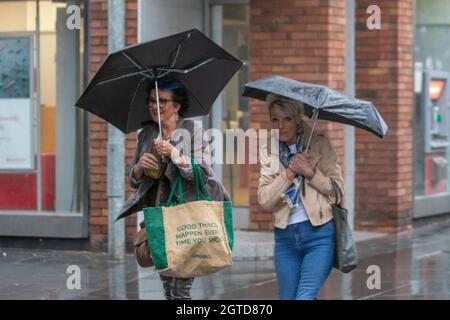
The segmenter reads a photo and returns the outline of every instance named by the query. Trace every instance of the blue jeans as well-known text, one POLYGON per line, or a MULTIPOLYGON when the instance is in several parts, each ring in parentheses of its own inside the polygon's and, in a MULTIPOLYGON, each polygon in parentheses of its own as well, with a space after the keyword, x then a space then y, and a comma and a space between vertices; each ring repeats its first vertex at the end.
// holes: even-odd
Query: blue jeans
POLYGON ((335 238, 334 221, 332 220, 320 226, 316 227, 312 226, 309 220, 294 224, 288 225, 286 229, 275 228, 274 232, 275 242, 275 251, 274 256, 275 268, 278 284, 279 298, 283 300, 310 300, 317 299, 320 290, 332 269, 335 257, 335 238))

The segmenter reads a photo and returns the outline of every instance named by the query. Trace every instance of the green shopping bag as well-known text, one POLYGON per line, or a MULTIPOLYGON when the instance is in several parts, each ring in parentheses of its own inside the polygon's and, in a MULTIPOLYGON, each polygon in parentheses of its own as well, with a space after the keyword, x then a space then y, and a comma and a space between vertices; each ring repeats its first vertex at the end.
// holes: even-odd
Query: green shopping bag
POLYGON ((201 173, 193 158, 191 162, 194 176, 196 197, 195 201, 184 203, 182 191, 182 178, 179 174, 174 181, 167 203, 154 207, 144 208, 144 220, 147 231, 147 238, 155 270, 167 276, 186 278, 207 275, 232 265, 232 249, 234 239, 232 217, 232 201, 214 201, 207 194, 201 173), (179 203, 172 201, 177 189, 179 203), (200 199, 200 187, 204 198, 200 199))

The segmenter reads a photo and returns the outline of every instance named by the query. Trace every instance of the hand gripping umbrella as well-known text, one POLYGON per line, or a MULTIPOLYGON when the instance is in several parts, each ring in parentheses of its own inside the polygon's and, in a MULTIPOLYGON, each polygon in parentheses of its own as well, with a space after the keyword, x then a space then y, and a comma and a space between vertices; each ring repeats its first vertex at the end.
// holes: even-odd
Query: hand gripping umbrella
POLYGON ((351 125, 368 131, 380 138, 382 138, 386 135, 388 128, 385 122, 374 105, 370 102, 354 98, 343 94, 324 86, 313 84, 305 83, 281 76, 272 76, 249 82, 244 85, 245 89, 243 96, 251 97, 261 100, 266 100, 266 96, 271 93, 295 100, 303 103, 305 107, 305 114, 314 120, 311 134, 308 140, 306 151, 308 149, 317 119, 321 119, 351 125))
POLYGON ((128 47, 109 55, 88 85, 75 105, 99 116, 125 133, 131 132, 141 128, 144 124, 152 119, 145 104, 148 93, 146 89, 148 82, 153 82, 156 90, 159 127, 161 138, 160 110, 158 88, 158 79, 168 76, 182 82, 188 94, 189 106, 179 114, 183 117, 189 117, 205 115, 210 112, 213 102, 227 83, 243 64, 195 28, 193 29, 156 40, 128 47))

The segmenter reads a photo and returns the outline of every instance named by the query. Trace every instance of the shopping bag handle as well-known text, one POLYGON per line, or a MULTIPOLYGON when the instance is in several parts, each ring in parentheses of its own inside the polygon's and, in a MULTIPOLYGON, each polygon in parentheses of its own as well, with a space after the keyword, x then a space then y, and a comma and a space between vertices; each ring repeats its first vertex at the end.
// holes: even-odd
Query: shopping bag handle
POLYGON ((177 175, 177 176, 174 181, 169 197, 166 204, 161 204, 161 206, 169 206, 176 205, 178 203, 177 202, 173 201, 173 197, 175 193, 176 189, 178 189, 178 198, 179 202, 178 202, 180 204, 184 203, 184 200, 182 190, 182 179, 181 175, 177 175))
POLYGON ((191 165, 193 169, 195 185, 196 195, 196 200, 199 201, 200 199, 199 184, 201 188, 203 195, 203 200, 207 200, 209 201, 213 200, 209 196, 206 190, 205 183, 204 185, 203 177, 198 166, 195 162, 194 158, 191 158, 191 165))
MULTIPOLYGON (((202 175, 198 166, 193 158, 191 158, 191 164, 193 171, 195 187, 196 197, 196 201, 200 201, 200 187, 203 195, 203 200, 211 201, 212 199, 207 193, 206 188, 204 184, 202 175)), ((178 174, 175 179, 168 199, 166 204, 160 204, 163 206, 171 206, 184 203, 184 200, 182 190, 182 176, 178 174), (173 201, 173 196, 178 188, 178 202, 173 201)))

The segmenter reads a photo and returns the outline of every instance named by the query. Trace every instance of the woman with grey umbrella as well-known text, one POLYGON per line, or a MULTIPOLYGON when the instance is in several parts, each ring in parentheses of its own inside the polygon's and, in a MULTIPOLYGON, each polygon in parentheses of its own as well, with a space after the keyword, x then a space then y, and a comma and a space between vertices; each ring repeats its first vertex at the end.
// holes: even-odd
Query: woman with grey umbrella
POLYGON ((321 134, 313 133, 310 127, 305 124, 303 119, 304 107, 302 103, 273 94, 269 94, 266 99, 266 104, 269 110, 271 128, 279 130, 278 148, 274 150, 267 145, 261 147, 261 171, 258 188, 258 202, 264 208, 273 211, 275 247, 274 260, 280 299, 316 299, 334 264, 335 254, 335 232, 331 207, 325 196, 334 197, 334 191, 330 179, 334 179, 343 191, 343 180, 336 153, 327 137, 321 134), (305 147, 312 132, 309 150, 305 150, 305 147))
MULTIPOLYGON (((129 198, 121 211, 121 217, 141 210, 145 207, 153 207, 161 203, 167 202, 171 190, 171 186, 179 173, 183 178, 183 197, 186 202, 195 200, 194 176, 190 161, 192 156, 198 165, 205 182, 208 194, 215 200, 230 200, 229 195, 221 183, 215 179, 214 172, 210 164, 207 140, 203 138, 202 128, 193 121, 180 117, 179 113, 189 108, 188 96, 185 88, 177 79, 166 77, 158 80, 158 93, 155 89, 153 80, 147 88, 148 96, 147 102, 152 121, 148 122, 138 136, 138 144, 128 177, 131 186, 137 190, 129 198), (160 132, 159 123, 161 124, 162 137, 156 139, 160 132), (158 116, 157 101, 158 97, 160 111, 158 116), (178 136, 182 142, 176 142, 178 136), (185 139, 187 134, 190 139, 185 139)), ((165 296, 167 300, 180 300, 191 299, 190 291, 194 278, 177 278, 165 276, 160 274, 165 296)), ((140 256, 147 249, 145 229, 140 229, 135 245, 137 258, 140 265, 147 267, 153 265, 149 259, 149 251, 146 255, 140 256), (142 251, 138 246, 145 246, 142 251)), ((145 225, 141 223, 141 228, 145 225)))

